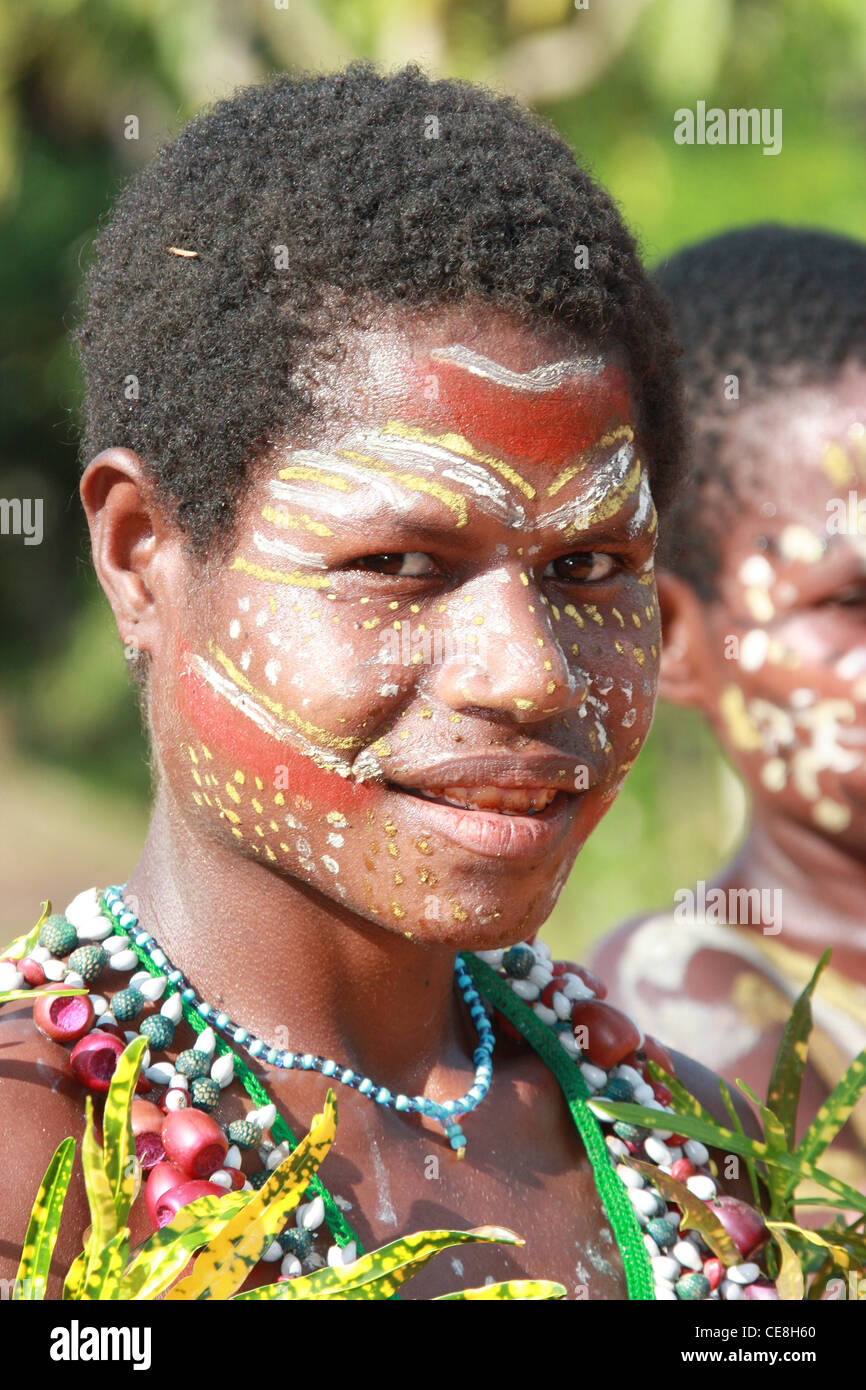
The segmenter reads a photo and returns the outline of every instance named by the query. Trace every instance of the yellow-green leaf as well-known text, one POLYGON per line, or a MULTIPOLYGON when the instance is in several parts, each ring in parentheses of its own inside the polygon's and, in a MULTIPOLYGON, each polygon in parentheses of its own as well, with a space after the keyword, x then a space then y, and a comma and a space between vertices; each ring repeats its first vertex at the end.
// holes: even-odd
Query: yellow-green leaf
POLYGON ((820 976, 828 963, 831 953, 827 949, 818 962, 811 978, 795 1002, 779 1045, 769 1081, 766 1104, 782 1124, 788 1150, 794 1150, 797 1112, 803 1075, 808 1051, 808 1041, 812 1026, 811 998, 820 976))
POLYGON ((629 1157, 628 1164, 635 1168, 655 1186, 664 1196, 678 1205, 683 1213, 681 1225, 683 1229, 695 1229, 725 1266, 741 1263, 741 1258, 732 1240, 711 1208, 693 1194, 685 1184, 662 1172, 652 1164, 629 1157))
POLYGON ((131 1104, 147 1040, 142 1036, 131 1041, 119 1058, 110 1082, 103 1115, 103 1163, 112 1193, 118 1227, 125 1224, 136 1190, 140 1176, 140 1166, 135 1153, 135 1145, 131 1122, 131 1104))
POLYGON ((39 934, 42 926, 51 912, 51 900, 46 900, 42 905, 43 909, 40 918, 31 930, 17 938, 0 951, 0 958, 6 958, 18 960, 27 956, 38 943, 39 934))
POLYGON ((239 1289, 250 1270, 260 1259, 263 1251, 284 1227, 288 1213, 298 1204, 312 1177, 329 1150, 336 1130, 336 1101, 333 1091, 328 1089, 323 1114, 314 1117, 309 1134, 302 1139, 291 1155, 275 1168, 268 1179, 237 1215, 197 1258, 192 1273, 168 1292, 167 1300, 227 1299, 239 1289))
POLYGON ((115 1206, 110 1184, 103 1163, 102 1151, 96 1140, 94 1132, 92 1099, 89 1095, 86 1100, 86 1122, 82 1146, 82 1163, 91 1218, 91 1230, 83 1251, 72 1264, 64 1284, 63 1299, 81 1298, 89 1277, 93 1261, 106 1244, 114 1238, 118 1228, 115 1206))
POLYGON ((438 1296, 434 1301, 505 1300, 536 1301, 566 1299, 567 1292, 564 1286, 555 1282, 543 1280, 511 1280, 472 1288, 438 1296))
POLYGON ((61 1142, 49 1163, 33 1206, 26 1234, 12 1295, 13 1300, 44 1300, 48 1274, 70 1179, 76 1144, 71 1137, 61 1142))
POLYGON ((193 1253, 221 1233, 230 1220, 247 1205, 248 1193, 232 1192, 220 1197, 209 1195, 198 1198, 179 1210, 171 1222, 153 1233, 133 1254, 133 1258, 125 1274, 119 1298, 138 1301, 157 1299, 182 1271, 193 1253))
POLYGON ((98 1300, 103 1301, 118 1300, 121 1296, 121 1276, 129 1255, 129 1229, 123 1226, 106 1245, 96 1252, 90 1261, 86 1276, 79 1296, 81 1300, 88 1301, 98 1300))
MULTIPOLYGON (((866 1050, 863 1050, 852 1062, 833 1090, 826 1098, 795 1152, 794 1156, 814 1163, 834 1139, 848 1119, 855 1106, 866 1088, 866 1050)), ((794 1190, 791 1184, 789 1191, 794 1190)))
POLYGON ((0 992, 0 1005, 22 999, 32 1002, 41 995, 49 993, 59 997, 84 994, 90 992, 85 988, 80 987, 58 988, 18 989, 0 992))
POLYGON ((481 1227, 468 1231, 443 1230, 423 1231, 399 1239, 340 1268, 326 1267, 282 1284, 272 1284, 236 1295, 238 1300, 273 1299, 290 1301, 311 1299, 366 1300, 388 1299, 440 1251, 460 1244, 489 1243, 523 1244, 521 1238, 504 1227, 481 1227))
POLYGON ((800 1261, 796 1253, 780 1231, 778 1223, 768 1223, 780 1252, 780 1265, 775 1285, 781 1301, 803 1301, 805 1297, 805 1280, 800 1261))

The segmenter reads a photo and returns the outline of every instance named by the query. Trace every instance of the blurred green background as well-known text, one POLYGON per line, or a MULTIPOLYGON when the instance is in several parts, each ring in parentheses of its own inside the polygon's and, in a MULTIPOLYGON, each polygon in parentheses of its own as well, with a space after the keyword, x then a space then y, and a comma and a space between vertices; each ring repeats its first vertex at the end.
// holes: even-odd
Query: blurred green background
MULTIPOLYGON (((45 539, 39 547, 0 535, 0 929, 21 928, 37 918, 39 901, 49 894, 58 909, 84 885, 121 880, 132 867, 145 835, 149 786, 147 757, 119 643, 91 570, 77 488, 76 412, 80 388, 68 341, 86 248, 120 183, 201 106, 275 70, 328 69, 360 56, 391 67, 414 59, 438 75, 467 77, 516 94, 550 118, 615 196, 651 262, 687 242, 727 227, 767 218, 816 224, 861 236, 866 182, 866 8, 862 0, 532 0, 29 0, 0 0, 0 285, 2 289, 2 496, 45 498, 45 539), (767 158, 758 147, 677 146, 673 141, 674 111, 702 99, 715 106, 783 108, 783 152, 767 158), (130 113, 139 118, 139 140, 123 136, 130 113)), ((663 709, 627 787, 579 860, 546 934, 559 952, 579 956, 589 940, 633 912, 668 901, 674 889, 709 873, 742 833, 744 796, 697 721, 663 709)))

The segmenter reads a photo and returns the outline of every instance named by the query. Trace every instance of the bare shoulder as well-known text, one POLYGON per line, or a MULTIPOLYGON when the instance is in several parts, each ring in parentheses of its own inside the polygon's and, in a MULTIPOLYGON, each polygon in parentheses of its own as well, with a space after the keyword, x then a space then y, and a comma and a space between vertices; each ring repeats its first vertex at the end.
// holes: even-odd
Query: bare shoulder
POLYGON ((81 1238, 89 1220, 79 1153, 84 1120, 84 1109, 81 1088, 68 1071, 68 1050, 42 1036, 33 1024, 31 1007, 25 1003, 19 1007, 6 1005, 0 1013, 0 1179, 5 1197, 0 1205, 0 1280, 12 1281, 16 1275, 31 1209, 52 1154, 65 1137, 75 1137, 77 1152, 49 1281, 48 1297, 59 1297, 63 1275, 81 1247, 81 1238))

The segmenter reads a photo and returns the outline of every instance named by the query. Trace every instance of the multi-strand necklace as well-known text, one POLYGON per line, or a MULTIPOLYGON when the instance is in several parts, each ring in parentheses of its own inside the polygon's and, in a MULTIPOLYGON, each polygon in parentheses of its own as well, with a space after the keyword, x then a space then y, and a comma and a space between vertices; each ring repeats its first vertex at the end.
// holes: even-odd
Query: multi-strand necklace
MULTIPOLYGON (((316 1071, 387 1109, 435 1118, 458 1156, 467 1145, 459 1118, 477 1108, 491 1087, 494 1033, 476 978, 505 1028, 520 1033, 545 1057, 562 1085, 591 1160, 602 1200, 620 1246, 631 1296, 694 1300, 743 1298, 762 1273, 752 1257, 763 1225, 752 1211, 748 1236, 734 1240, 742 1262, 723 1265, 695 1231, 680 1231, 681 1214, 629 1160, 636 1156, 680 1180, 699 1201, 711 1201, 718 1193, 705 1146, 661 1127, 651 1130, 602 1119, 606 1134, 582 1100, 591 1097, 630 1101, 670 1114, 670 1090, 649 1078, 641 1047, 650 1047, 627 1017, 603 1001, 604 988, 587 972, 552 961, 547 946, 537 940, 456 960, 454 977, 478 1032, 474 1084, 460 1099, 441 1104, 396 1093, 330 1058, 271 1047, 201 999, 124 901, 121 887, 79 894, 61 915, 47 918, 31 956, 16 963, 17 986, 56 980, 91 988, 106 968, 131 975, 127 985, 108 999, 92 991, 85 996, 42 996, 33 1007, 37 1024, 54 1040, 73 1044, 70 1061, 75 1076, 92 1091, 105 1092, 118 1055, 135 1035, 147 1039, 142 1082, 160 1096, 159 1125, 136 1137, 148 1208, 155 1225, 163 1224, 204 1187, 212 1191, 259 1187, 297 1142, 256 1075, 220 1033, 258 1062, 284 1069, 316 1071), (222 1092, 235 1080, 239 1080, 257 1108, 222 1127, 213 1116, 222 1092), (181 1018, 196 1033, 195 1045, 162 1062, 152 1055, 170 1050, 181 1018), (246 1174, 241 1167, 243 1151, 256 1151, 262 1168, 246 1174), (577 1043, 578 1020, 592 1021, 593 1043, 577 1043)), ((347 1265, 362 1249, 345 1216, 352 1205, 328 1192, 316 1174, 293 1220, 261 1257, 280 1264, 280 1277, 290 1278, 326 1263, 347 1265), (336 1242, 323 1253, 316 1241, 329 1230, 336 1242)))

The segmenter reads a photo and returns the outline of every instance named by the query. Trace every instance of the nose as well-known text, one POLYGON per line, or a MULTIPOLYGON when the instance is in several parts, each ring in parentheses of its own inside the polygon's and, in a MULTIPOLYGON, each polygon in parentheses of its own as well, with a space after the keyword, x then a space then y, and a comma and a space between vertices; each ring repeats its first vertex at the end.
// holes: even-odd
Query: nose
POLYGON ((453 594, 445 614, 452 638, 445 660, 433 671, 433 691, 440 702, 457 712, 488 711, 521 723, 539 722, 577 706, 586 696, 585 684, 572 672, 556 634, 549 605, 525 568, 500 567, 472 584, 471 590, 453 594))

